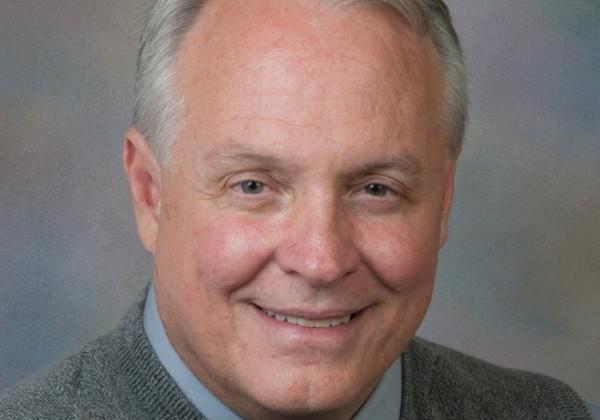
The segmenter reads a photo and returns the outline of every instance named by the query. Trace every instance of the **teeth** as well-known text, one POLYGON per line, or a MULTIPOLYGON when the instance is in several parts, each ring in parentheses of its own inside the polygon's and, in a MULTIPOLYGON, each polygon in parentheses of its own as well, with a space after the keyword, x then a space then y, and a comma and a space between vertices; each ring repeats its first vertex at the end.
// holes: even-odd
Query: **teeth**
POLYGON ((349 324, 351 316, 349 315, 344 317, 321 320, 311 320, 303 318, 286 315, 278 314, 268 310, 263 309, 263 312, 267 315, 279 321, 291 323, 292 324, 310 328, 324 328, 335 327, 344 324, 349 324))

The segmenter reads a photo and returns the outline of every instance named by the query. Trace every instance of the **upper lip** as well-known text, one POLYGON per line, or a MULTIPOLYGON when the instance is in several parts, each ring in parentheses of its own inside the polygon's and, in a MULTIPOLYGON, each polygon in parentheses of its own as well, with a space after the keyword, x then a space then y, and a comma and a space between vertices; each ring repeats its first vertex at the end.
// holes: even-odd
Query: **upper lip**
POLYGON ((277 314, 312 320, 322 320, 340 318, 353 315, 367 308, 365 307, 360 307, 356 309, 336 308, 315 311, 314 309, 290 308, 268 307, 255 304, 255 306, 264 311, 269 311, 277 314))

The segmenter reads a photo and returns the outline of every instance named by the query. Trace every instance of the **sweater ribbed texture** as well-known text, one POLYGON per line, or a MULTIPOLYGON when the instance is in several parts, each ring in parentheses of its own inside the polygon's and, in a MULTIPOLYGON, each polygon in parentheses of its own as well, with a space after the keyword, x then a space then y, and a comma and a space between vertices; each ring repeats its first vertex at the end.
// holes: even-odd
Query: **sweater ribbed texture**
MULTIPOLYGON (((78 353, 64 360, 28 382, 18 385, 0 398, 0 420, 43 419, 86 420, 129 419, 135 420, 160 419, 205 420, 204 416, 189 402, 158 360, 144 332, 143 323, 144 297, 131 309, 115 331, 91 343, 78 353)), ((420 339, 414 339, 403 356, 403 383, 401 420, 430 419, 547 419, 592 420, 578 395, 563 383, 544 376, 521 371, 504 369, 420 339)))
POLYGON ((527 419, 545 419, 593 420, 580 397, 569 387, 560 381, 541 375, 519 370, 502 368, 421 339, 414 339, 403 356, 403 378, 402 405, 401 420, 426 419, 500 419, 512 420, 527 419))

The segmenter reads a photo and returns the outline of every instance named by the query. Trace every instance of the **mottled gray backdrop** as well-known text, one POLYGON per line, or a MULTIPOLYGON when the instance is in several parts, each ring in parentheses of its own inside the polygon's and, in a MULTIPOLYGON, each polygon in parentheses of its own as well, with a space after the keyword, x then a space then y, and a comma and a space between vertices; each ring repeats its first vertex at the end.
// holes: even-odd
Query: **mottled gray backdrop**
MULTIPOLYGON (((442 255, 435 298, 420 335, 504 365, 529 369, 562 378, 587 398, 600 402, 600 2, 596 0, 449 0, 464 47, 471 76, 472 118, 459 171, 450 239, 442 255)), ((120 160, 122 136, 130 120, 136 46, 148 0, 83 1, 79 0, 0 0, 0 391, 114 326, 151 274, 151 261, 138 243, 120 160)))

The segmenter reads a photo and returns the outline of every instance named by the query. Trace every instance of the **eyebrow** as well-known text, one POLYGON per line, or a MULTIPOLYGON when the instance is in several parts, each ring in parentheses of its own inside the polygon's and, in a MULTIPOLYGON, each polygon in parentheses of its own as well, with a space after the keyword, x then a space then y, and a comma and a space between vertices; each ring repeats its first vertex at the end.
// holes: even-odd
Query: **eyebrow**
POLYGON ((361 164, 357 172, 362 173, 368 173, 386 170, 394 170, 410 176, 416 176, 422 174, 424 171, 421 162, 414 156, 408 154, 405 155, 382 160, 378 160, 361 164))
POLYGON ((274 156, 255 153, 242 146, 235 145, 227 148, 220 148, 210 151, 205 158, 207 162, 225 166, 240 166, 249 164, 278 171, 298 169, 297 165, 274 156))
MULTIPOLYGON (((216 148, 208 152, 205 157, 205 161, 211 163, 215 163, 220 166, 236 166, 251 165, 279 172, 301 172, 301 167, 293 162, 272 155, 257 153, 236 141, 232 141, 230 146, 216 148)), ((365 162, 354 168, 350 168, 344 175, 346 177, 354 177, 377 172, 389 170, 396 171, 410 177, 417 177, 425 171, 421 163, 415 156, 408 154, 402 154, 404 155, 365 162)))

